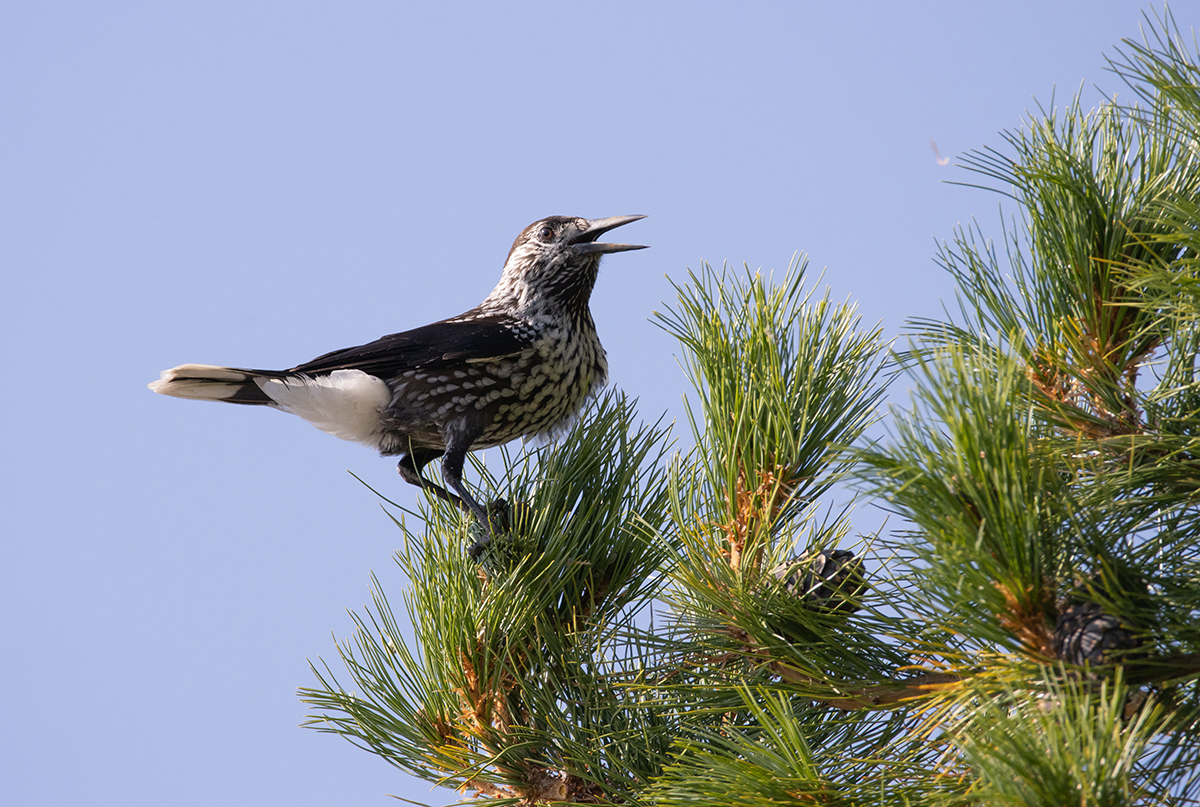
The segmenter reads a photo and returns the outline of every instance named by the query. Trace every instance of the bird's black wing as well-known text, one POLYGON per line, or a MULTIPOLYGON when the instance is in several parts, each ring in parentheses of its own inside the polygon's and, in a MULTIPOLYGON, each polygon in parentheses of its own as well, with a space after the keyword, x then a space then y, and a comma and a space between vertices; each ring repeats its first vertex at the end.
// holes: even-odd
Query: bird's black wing
POLYGON ((334 351, 292 368, 288 373, 321 374, 341 369, 358 369, 381 378, 390 378, 412 369, 436 369, 447 364, 500 358, 520 352, 532 346, 532 339, 516 320, 502 315, 474 316, 469 313, 461 317, 386 336, 365 345, 334 351))

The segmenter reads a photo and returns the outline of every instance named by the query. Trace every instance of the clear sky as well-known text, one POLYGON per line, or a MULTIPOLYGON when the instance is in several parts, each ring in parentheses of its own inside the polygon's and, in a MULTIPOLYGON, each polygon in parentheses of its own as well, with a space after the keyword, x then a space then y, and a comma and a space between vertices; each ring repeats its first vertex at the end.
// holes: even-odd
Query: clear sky
MULTIPOLYGON (((276 412, 167 399, 145 389, 161 370, 186 361, 277 368, 468 310, 491 290, 515 234, 541 216, 647 214, 620 237, 652 248, 606 258, 592 305, 616 385, 640 398, 643 416, 678 415, 686 382, 676 363, 677 346, 648 320, 673 294, 667 281, 706 261, 782 271, 796 251, 806 251, 837 299, 852 298, 893 337, 909 316, 936 316, 953 289, 933 260, 936 242, 975 216, 996 235, 998 195, 947 184, 973 176, 935 158, 993 145, 1037 102, 1065 101, 1082 85, 1121 89, 1103 59, 1123 37, 1137 37, 1145 3, 1108 0, 987 2, 561 3, 63 2, 12 0, 0 6, 0 323, 8 361, 2 400, 0 495, 0 805, 388 805, 387 792, 437 805, 455 800, 337 738, 297 727, 306 713, 294 690, 314 683, 307 660, 336 660, 334 641, 352 633, 347 611, 367 602, 372 569, 399 604, 402 578, 389 556, 400 535, 349 470, 411 507, 417 499, 388 461, 276 412)), ((1185 30, 1198 20, 1192 0, 1173 7, 1185 30)))

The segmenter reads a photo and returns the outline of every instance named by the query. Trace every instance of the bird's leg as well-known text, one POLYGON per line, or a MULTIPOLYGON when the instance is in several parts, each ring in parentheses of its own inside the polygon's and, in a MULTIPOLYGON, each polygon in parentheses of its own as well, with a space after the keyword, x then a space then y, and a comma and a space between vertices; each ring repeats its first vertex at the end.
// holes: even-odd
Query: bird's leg
POLYGON ((474 516, 487 531, 486 537, 475 543, 467 550, 471 558, 477 558, 498 530, 493 524, 503 524, 505 519, 502 513, 507 507, 502 499, 494 503, 491 510, 480 505, 467 489, 461 478, 470 440, 452 440, 445 452, 431 449, 413 449, 401 459, 397 466, 402 480, 430 491, 445 501, 455 504, 474 516), (442 465, 443 477, 458 495, 422 476, 421 468, 444 453, 442 465))
POLYGON ((445 501, 452 503, 470 512, 474 512, 472 508, 460 498, 439 485, 423 477, 420 470, 429 462, 442 455, 443 451, 416 449, 402 457, 397 467, 403 481, 430 491, 445 501))
POLYGON ((469 510, 486 530, 486 535, 477 541, 468 548, 468 555, 473 559, 477 559, 484 549, 499 532, 503 532, 508 518, 507 504, 502 500, 498 500, 485 509, 469 492, 462 480, 462 472, 471 440, 464 438, 456 439, 452 437, 448 442, 447 449, 442 461, 443 478, 458 494, 464 507, 469 510))
POLYGON ((461 504, 479 520, 481 524, 487 527, 489 522, 486 509, 476 501, 467 489, 462 480, 462 474, 467 450, 465 446, 457 446, 451 443, 442 460, 442 470, 444 481, 457 492, 461 504))

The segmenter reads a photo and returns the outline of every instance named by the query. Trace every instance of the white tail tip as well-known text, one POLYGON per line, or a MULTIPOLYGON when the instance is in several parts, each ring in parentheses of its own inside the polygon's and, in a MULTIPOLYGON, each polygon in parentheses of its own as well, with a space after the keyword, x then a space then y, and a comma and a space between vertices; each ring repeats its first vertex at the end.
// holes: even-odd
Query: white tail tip
POLYGON ((147 385, 154 392, 175 397, 204 400, 226 400, 253 376, 245 371, 232 368, 199 364, 185 364, 162 372, 159 379, 147 385))

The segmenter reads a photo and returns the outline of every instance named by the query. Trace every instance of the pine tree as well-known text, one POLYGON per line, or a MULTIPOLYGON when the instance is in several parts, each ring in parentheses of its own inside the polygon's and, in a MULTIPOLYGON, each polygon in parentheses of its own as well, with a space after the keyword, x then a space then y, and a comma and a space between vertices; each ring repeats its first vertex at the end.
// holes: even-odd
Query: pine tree
POLYGON ((665 427, 640 423, 632 401, 613 391, 598 398, 562 442, 504 460, 500 475, 477 468, 511 522, 477 564, 466 556, 473 526, 439 500, 426 501, 418 521, 397 516, 411 643, 382 589, 338 653, 354 686, 346 688, 329 665, 315 668, 319 685, 302 690, 315 728, 339 734, 403 770, 479 801, 686 805, 873 804, 1149 805, 1200 802, 1200 408, 1200 53, 1186 47, 1170 15, 1149 18, 1143 42, 1126 41, 1110 64, 1137 98, 1040 112, 1005 137, 1005 147, 969 153, 964 165, 1017 206, 999 251, 976 226, 962 229, 937 257, 957 282, 959 311, 944 321, 914 321, 902 350, 890 351, 879 329, 862 326, 853 306, 811 292, 802 259, 780 278, 702 265, 657 322, 679 340, 691 382, 686 448, 665 427), (833 505, 846 485, 895 514, 885 530, 857 535, 849 508, 833 505), (889 383, 899 375, 913 391, 910 402, 880 410, 889 383), (863 437, 878 422, 887 436, 863 437))

